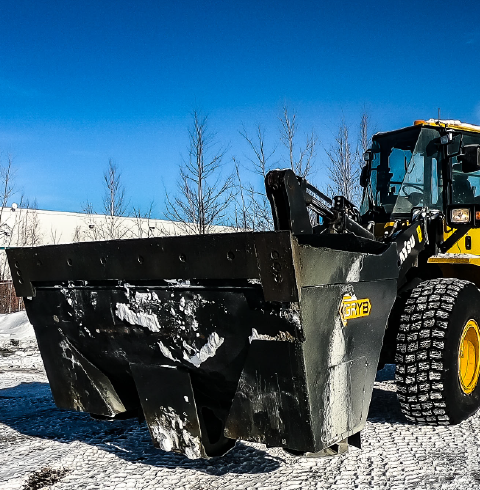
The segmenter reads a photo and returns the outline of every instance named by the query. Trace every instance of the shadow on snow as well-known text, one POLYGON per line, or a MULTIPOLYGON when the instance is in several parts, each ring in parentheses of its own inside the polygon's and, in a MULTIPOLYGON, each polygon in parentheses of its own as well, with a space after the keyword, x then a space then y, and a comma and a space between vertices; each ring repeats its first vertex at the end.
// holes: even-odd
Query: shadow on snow
MULTIPOLYGON (((369 410, 368 421, 374 423, 388 423, 406 425, 410 424, 405 418, 401 412, 398 400, 397 401, 396 391, 391 391, 378 388, 373 388, 372 399, 369 410)), ((391 364, 387 364, 383 369, 377 372, 376 381, 379 382, 392 382, 394 379, 395 369, 395 365, 391 364)))
POLYGON ((271 472, 279 468, 282 461, 262 451, 239 442, 232 450, 223 457, 206 460, 190 460, 184 456, 169 452, 165 452, 154 447, 146 424, 133 419, 122 421, 104 421, 92 419, 88 414, 58 409, 54 403, 48 383, 23 383, 13 388, 0 390, 0 422, 25 435, 66 443, 80 441, 116 455, 126 461, 162 467, 181 468, 195 470, 218 476, 228 473, 248 474, 271 472))
MULTIPOLYGON (((127 461, 162 467, 180 467, 200 471, 218 476, 228 473, 248 474, 271 472, 279 468, 282 460, 269 455, 264 451, 246 445, 240 442, 225 456, 208 460, 190 460, 181 455, 156 449, 153 445, 147 426, 144 422, 140 424, 134 419, 127 420, 107 421, 92 419, 88 414, 58 409, 54 403, 48 383, 21 383, 16 387, 0 390, 0 422, 25 435, 67 443, 78 441, 95 446, 105 451, 113 453, 127 461)), ((368 418, 370 422, 377 423, 381 422, 407 424, 399 408, 395 392, 374 388, 368 418)), ((388 365, 377 376, 377 381, 388 381, 393 379, 394 366, 388 365)))

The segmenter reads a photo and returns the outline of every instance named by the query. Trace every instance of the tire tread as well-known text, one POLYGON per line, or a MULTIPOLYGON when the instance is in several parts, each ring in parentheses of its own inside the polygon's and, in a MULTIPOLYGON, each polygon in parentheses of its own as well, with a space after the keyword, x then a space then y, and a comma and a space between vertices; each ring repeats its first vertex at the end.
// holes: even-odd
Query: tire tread
POLYGON ((471 282, 452 278, 440 278, 425 281, 412 290, 400 320, 399 332, 397 336, 396 366, 395 379, 397 387, 397 397, 400 403, 401 410, 407 420, 417 424, 437 426, 452 423, 448 414, 448 401, 445 396, 444 387, 444 367, 443 362, 445 347, 444 339, 449 317, 460 291, 471 282))

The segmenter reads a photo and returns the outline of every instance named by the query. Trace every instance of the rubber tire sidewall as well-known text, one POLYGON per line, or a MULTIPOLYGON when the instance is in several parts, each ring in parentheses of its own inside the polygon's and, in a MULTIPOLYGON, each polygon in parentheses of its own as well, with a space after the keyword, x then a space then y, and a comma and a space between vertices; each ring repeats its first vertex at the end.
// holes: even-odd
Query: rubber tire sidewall
POLYGON ((477 411, 480 406, 480 379, 473 391, 469 394, 465 394, 461 387, 459 376, 459 357, 458 357, 463 330, 468 320, 473 319, 480 325, 480 292, 474 284, 470 283, 460 290, 449 318, 447 330, 444 340, 445 344, 444 351, 444 388, 445 398, 447 405, 447 412, 450 418, 451 424, 457 424, 464 420, 477 411))

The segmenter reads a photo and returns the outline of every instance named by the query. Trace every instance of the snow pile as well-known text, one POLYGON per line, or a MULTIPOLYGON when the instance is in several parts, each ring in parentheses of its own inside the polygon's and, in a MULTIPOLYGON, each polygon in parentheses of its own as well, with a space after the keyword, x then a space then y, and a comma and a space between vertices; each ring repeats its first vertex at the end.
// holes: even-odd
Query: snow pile
POLYGON ((12 340, 30 340, 35 338, 34 331, 32 326, 29 321, 25 311, 21 311, 16 313, 4 314, 0 314, 0 342, 12 340))

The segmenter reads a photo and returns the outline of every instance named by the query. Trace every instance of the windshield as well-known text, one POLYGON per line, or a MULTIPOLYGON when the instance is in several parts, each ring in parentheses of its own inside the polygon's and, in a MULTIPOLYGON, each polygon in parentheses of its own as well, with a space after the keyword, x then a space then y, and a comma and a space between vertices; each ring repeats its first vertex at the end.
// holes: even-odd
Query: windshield
POLYGON ((438 161, 438 147, 434 142, 439 137, 439 133, 434 129, 417 127, 407 129, 379 135, 374 138, 372 149, 373 155, 370 187, 364 198, 362 205, 362 214, 368 210, 368 193, 375 206, 382 206, 388 214, 401 215, 410 214, 412 208, 425 206, 436 209, 442 209, 442 195, 441 170, 438 161))
MULTIPOLYGON (((452 161, 453 197, 453 203, 464 204, 480 203, 480 171, 469 173, 463 173, 461 170, 461 165, 457 162, 457 158, 453 156, 452 161)), ((464 145, 479 144, 480 136, 478 134, 465 133, 462 138, 462 142, 464 145)), ((452 149, 450 153, 458 151, 458 147, 459 137, 457 137, 452 149)))
MULTIPOLYGON (((373 137, 371 172, 370 182, 364 194, 360 214, 365 214, 370 208, 369 204, 383 208, 386 213, 395 217, 409 215, 414 207, 424 207, 443 210, 442 177, 439 148, 439 133, 437 129, 419 126, 377 135, 373 137)), ((480 204, 480 171, 469 173, 463 173, 456 157, 451 157, 452 173, 452 204, 480 204)), ((457 154, 463 145, 480 144, 480 134, 460 131, 455 134, 453 141, 448 147, 448 154, 457 154)))

